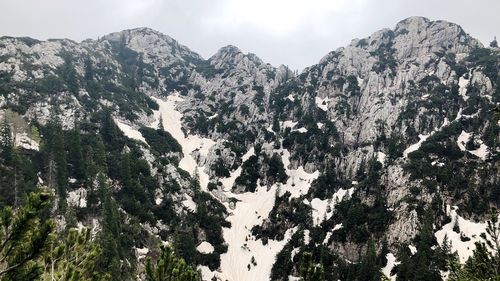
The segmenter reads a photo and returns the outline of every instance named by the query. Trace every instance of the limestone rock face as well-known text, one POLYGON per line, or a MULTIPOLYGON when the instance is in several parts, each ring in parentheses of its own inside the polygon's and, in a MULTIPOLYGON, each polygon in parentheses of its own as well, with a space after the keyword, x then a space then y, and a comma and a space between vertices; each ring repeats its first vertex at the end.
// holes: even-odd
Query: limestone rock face
MULTIPOLYGON (((386 239, 394 250, 402 243, 410 243, 419 230, 420 209, 432 205, 468 205, 484 187, 498 185, 498 176, 480 177, 498 167, 499 144, 498 125, 491 113, 500 101, 498 65, 499 48, 485 48, 458 25, 444 21, 434 21, 421 17, 411 17, 400 22, 392 29, 383 29, 327 54, 316 64, 296 74, 284 66, 276 67, 264 62, 254 54, 246 54, 234 46, 223 47, 207 60, 170 37, 148 28, 131 29, 106 35, 98 40, 88 40, 78 43, 65 39, 44 42, 28 38, 0 37, 0 104, 2 108, 12 108, 29 120, 45 124, 54 114, 60 117, 65 128, 72 128, 75 120, 88 118, 104 109, 111 109, 113 116, 134 128, 152 125, 158 117, 158 105, 153 98, 176 97, 175 109, 182 117, 182 132, 187 137, 195 135, 213 140, 215 144, 204 152, 194 148, 191 154, 214 188, 210 193, 234 213, 238 211, 238 200, 232 197, 246 191, 246 187, 234 183, 249 157, 246 153, 254 149, 257 159, 258 184, 269 188, 276 183, 267 179, 267 170, 282 166, 292 180, 279 183, 291 190, 302 188, 305 192, 293 194, 286 207, 272 212, 273 218, 263 218, 262 230, 274 225, 311 228, 307 221, 294 222, 288 210, 318 212, 309 202, 335 202, 332 194, 341 190, 350 190, 366 205, 374 204, 379 196, 392 217, 386 228, 378 237, 386 239), (334 174, 335 180, 298 186, 304 176, 316 172, 323 174, 334 174), (472 135, 467 149, 457 145, 459 136, 472 135), (282 163, 269 164, 272 155, 278 155, 282 163), (449 178, 455 176, 450 171, 464 174, 450 184, 449 178), (328 186, 329 192, 320 195, 321 185, 328 186), (373 195, 373 186, 380 188, 380 194, 373 195), (466 177, 462 167, 470 167, 466 177), (222 182, 234 184, 224 188, 222 182)), ((180 192, 172 198, 177 214, 193 209, 189 175, 183 172, 177 162, 183 157, 179 152, 173 161, 153 170, 160 182, 178 182, 180 192)), ((321 234, 330 248, 352 262, 359 258, 359 251, 367 247, 348 238, 344 242, 324 237, 342 229, 332 214, 321 234)), ((145 159, 152 167, 158 160, 145 144, 145 159)), ((73 194, 71 205, 82 205, 83 190, 73 194)), ((163 189, 156 192, 157 205, 162 203, 163 189)), ((159 223, 156 233, 170 228, 159 223)), ((471 211, 468 216, 482 218, 471 211)))

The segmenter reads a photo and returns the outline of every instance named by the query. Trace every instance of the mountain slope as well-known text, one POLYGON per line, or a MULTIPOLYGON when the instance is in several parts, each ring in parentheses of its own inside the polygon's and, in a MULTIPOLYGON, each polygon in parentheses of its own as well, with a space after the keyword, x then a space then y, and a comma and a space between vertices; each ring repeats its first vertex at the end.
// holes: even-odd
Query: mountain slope
MULTIPOLYGON (((428 278, 439 278, 439 270, 445 271, 443 256, 438 254, 448 238, 464 263, 483 230, 489 209, 500 203, 499 164, 499 122, 492 110, 500 104, 499 48, 485 48, 456 24, 413 16, 398 23, 394 29, 384 29, 327 54, 319 63, 296 75, 284 66, 273 67, 252 54, 244 54, 235 46, 225 46, 207 60, 168 36, 147 28, 127 30, 79 43, 68 40, 39 41, 28 38, 0 37, 0 104, 13 128, 17 146, 40 179, 30 176, 31 187, 38 181, 55 189, 58 201, 53 210, 61 228, 86 225, 93 228, 97 238, 107 220, 101 211, 103 199, 94 192, 107 184, 125 230, 119 258, 131 265, 122 278, 133 279, 145 256, 155 257, 162 242, 172 243, 189 264, 199 265, 205 279, 236 280, 291 280, 302 273, 305 262, 321 263, 327 280, 369 280, 378 278, 381 267, 389 278, 397 261, 399 280, 416 280, 417 260, 427 266, 428 278)), ((2 198, 4 204, 16 204, 17 193, 2 198)), ((2 177, 12 170, 7 162, 3 162, 2 177)))

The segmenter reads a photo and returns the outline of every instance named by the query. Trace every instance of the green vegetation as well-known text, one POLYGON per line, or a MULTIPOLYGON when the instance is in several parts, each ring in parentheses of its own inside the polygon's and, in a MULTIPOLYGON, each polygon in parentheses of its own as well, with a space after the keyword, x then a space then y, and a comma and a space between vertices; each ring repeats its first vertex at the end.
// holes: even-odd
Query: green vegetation
POLYGON ((141 127, 139 130, 148 143, 152 149, 160 155, 164 155, 172 152, 175 153, 182 153, 182 148, 178 142, 166 131, 161 129, 155 129, 147 127, 141 127))
POLYGON ((152 263, 151 259, 148 259, 146 266, 146 281, 197 281, 202 280, 198 273, 193 268, 189 267, 183 259, 175 257, 172 248, 168 247, 162 247, 160 256, 155 264, 152 263))
POLYGON ((44 213, 50 205, 52 196, 50 192, 43 189, 28 196, 26 205, 16 210, 10 207, 5 207, 0 213, 0 257, 2 261, 0 268, 0 276, 1 280, 38 280, 44 270, 40 259, 49 252, 54 224, 52 220, 44 218, 44 213))

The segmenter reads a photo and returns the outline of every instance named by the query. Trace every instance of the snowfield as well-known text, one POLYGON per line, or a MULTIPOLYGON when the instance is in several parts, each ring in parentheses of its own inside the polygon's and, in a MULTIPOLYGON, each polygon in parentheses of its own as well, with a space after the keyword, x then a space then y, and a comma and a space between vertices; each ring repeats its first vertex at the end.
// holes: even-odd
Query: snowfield
MULTIPOLYGON (((291 229, 286 232, 284 240, 280 241, 269 240, 267 245, 263 245, 261 240, 257 240, 251 234, 251 228, 262 223, 272 209, 277 195, 278 186, 274 185, 270 188, 259 186, 255 193, 232 194, 231 189, 235 179, 242 173, 240 168, 233 172, 230 177, 222 180, 224 188, 224 194, 228 197, 232 197, 238 200, 232 213, 227 219, 232 224, 231 228, 223 228, 223 237, 228 244, 228 252, 221 256, 221 272, 212 272, 205 266, 200 266, 204 280, 209 280, 215 276, 232 281, 259 280, 268 280, 276 254, 281 250, 291 237, 296 229, 291 229), (255 264, 251 263, 253 257, 255 264)), ((176 110, 176 103, 183 100, 178 94, 169 95, 165 100, 157 98, 154 99, 159 105, 159 110, 154 112, 156 121, 152 123, 150 127, 157 127, 161 115, 165 129, 181 144, 184 157, 181 160, 179 166, 193 176, 198 175, 201 187, 205 191, 210 178, 204 171, 205 166, 200 166, 194 157, 192 152, 198 152, 201 157, 205 157, 215 142, 211 140, 197 136, 186 136, 182 130, 182 113, 176 110)), ((195 207, 191 201, 187 199, 182 202, 186 207, 191 209, 195 207)), ((243 157, 243 161, 247 160, 254 152, 253 147, 243 157)), ((200 251, 209 250, 206 244, 201 245, 200 251)), ((229 210, 229 203, 225 202, 225 206, 229 210)))
POLYGON ((467 95, 467 87, 469 84, 469 79, 465 79, 463 76, 459 78, 459 94, 466 102, 469 97, 467 95))
POLYGON ((329 99, 327 98, 321 99, 323 98, 315 97, 315 102, 318 108, 319 108, 324 111, 328 111, 328 105, 329 99))
POLYGON ((210 149, 215 143, 213 140, 196 136, 186 136, 182 129, 182 124, 181 120, 184 115, 175 109, 176 103, 183 100, 178 93, 174 93, 164 100, 157 98, 152 98, 159 104, 159 110, 154 112, 155 120, 150 126, 157 129, 160 118, 162 116, 164 129, 171 134, 179 143, 182 147, 182 151, 184 156, 179 163, 180 168, 187 171, 192 176, 198 175, 201 189, 206 190, 209 180, 209 176, 204 171, 204 167, 199 167, 193 155, 193 152, 198 151, 202 157, 206 157, 210 149))
POLYGON ((451 208, 447 205, 448 213, 451 218, 451 222, 443 226, 441 230, 437 231, 435 235, 439 244, 442 245, 446 237, 451 244, 452 252, 457 251, 461 263, 463 263, 472 255, 475 248, 475 242, 482 241, 481 234, 486 232, 487 223, 476 223, 462 218, 457 212, 458 209, 455 205, 451 208), (453 230, 455 223, 459 226, 459 234, 453 230), (462 241, 461 236, 470 238, 470 241, 462 241))
POLYGON ((148 143, 146 141, 142 135, 139 131, 124 123, 117 119, 114 119, 115 122, 119 128, 128 138, 140 141, 144 143, 148 143))

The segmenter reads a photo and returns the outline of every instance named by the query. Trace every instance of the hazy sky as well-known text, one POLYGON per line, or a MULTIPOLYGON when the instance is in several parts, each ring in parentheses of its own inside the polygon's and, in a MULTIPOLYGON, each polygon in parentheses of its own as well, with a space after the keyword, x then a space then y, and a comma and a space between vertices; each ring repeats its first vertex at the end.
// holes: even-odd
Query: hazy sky
POLYGON ((500 0, 305 0, 301 1, 297 0, 0 0, 0 36, 28 36, 40 39, 55 38, 68 38, 78 41, 88 38, 96 38, 108 33, 136 27, 150 27, 171 36, 207 59, 221 47, 229 44, 236 45, 245 52, 253 52, 265 61, 274 65, 285 64, 295 69, 300 69, 318 62, 327 52, 349 44, 351 39, 365 37, 377 30, 387 27, 393 28, 398 21, 410 16, 424 16, 434 20, 441 19, 451 21, 462 25, 466 32, 488 44, 496 34, 500 36, 500 0))

